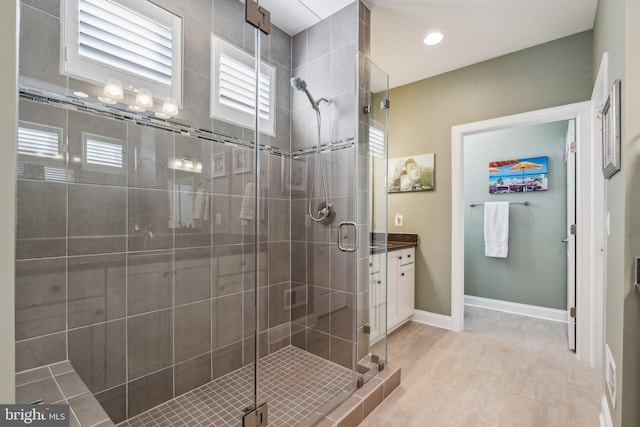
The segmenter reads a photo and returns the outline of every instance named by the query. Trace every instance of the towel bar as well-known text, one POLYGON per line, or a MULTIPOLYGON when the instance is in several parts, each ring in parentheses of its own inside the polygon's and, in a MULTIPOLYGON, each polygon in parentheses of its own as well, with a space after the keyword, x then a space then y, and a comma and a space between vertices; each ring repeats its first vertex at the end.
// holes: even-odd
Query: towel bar
MULTIPOLYGON (((523 205, 528 206, 530 202, 526 201, 522 201, 524 202, 509 202, 510 205, 523 205)), ((484 203, 473 203, 468 205, 471 207, 480 206, 486 204, 484 203)))

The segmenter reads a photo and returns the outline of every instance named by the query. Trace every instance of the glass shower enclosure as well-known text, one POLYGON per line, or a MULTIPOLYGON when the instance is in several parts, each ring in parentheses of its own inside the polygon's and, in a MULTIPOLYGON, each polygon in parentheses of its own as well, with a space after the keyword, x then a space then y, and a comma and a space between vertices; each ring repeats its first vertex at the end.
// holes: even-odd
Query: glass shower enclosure
POLYGON ((309 22, 290 25, 272 15, 270 25, 261 2, 226 0, 184 3, 165 0, 63 0, 58 4, 21 1, 20 92, 17 152, 16 333, 17 372, 28 372, 67 361, 113 422, 129 425, 158 416, 177 426, 188 421, 187 410, 197 405, 201 422, 219 425, 313 425, 383 368, 386 361, 386 276, 372 270, 371 255, 386 256, 386 193, 375 191, 377 178, 386 173, 387 76, 369 61, 369 9, 356 0, 328 13, 303 6, 309 22))

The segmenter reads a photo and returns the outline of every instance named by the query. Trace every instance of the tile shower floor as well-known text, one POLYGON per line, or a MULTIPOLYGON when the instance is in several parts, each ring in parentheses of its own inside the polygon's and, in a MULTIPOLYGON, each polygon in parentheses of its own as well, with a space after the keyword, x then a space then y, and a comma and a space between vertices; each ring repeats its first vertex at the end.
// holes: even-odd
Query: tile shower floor
MULTIPOLYGON (((321 406, 330 399, 352 387, 353 376, 350 370, 293 346, 289 346, 259 360, 260 391, 259 400, 268 402, 268 414, 269 426, 293 426, 304 425, 306 419, 314 419, 321 406)), ((217 379, 117 425, 121 427, 164 426, 242 426, 241 416, 242 409, 250 405, 253 399, 253 366, 249 365, 217 379)))

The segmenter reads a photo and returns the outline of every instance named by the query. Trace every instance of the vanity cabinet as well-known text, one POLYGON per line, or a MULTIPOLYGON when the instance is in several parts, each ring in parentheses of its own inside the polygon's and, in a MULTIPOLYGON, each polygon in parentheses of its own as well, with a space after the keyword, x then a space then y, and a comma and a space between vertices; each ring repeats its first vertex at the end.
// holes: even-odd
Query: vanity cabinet
POLYGON ((368 309, 368 316, 370 331, 370 344, 377 342, 383 335, 385 331, 384 327, 386 320, 385 306, 386 296, 386 290, 384 284, 384 279, 386 272, 384 265, 384 254, 374 254, 370 256, 369 268, 370 276, 368 294, 369 298, 368 309))
POLYGON ((370 342, 372 344, 378 341, 384 334, 384 324, 388 332, 395 330, 409 320, 414 311, 415 293, 415 248, 388 251, 386 264, 384 260, 384 254, 374 254, 370 256, 369 269, 370 273, 369 302, 368 306, 369 310, 370 342), (387 283, 384 287, 385 275, 387 283))
POLYGON ((389 251, 387 264, 388 272, 387 281, 388 309, 387 330, 390 332, 407 322, 410 318, 414 311, 415 299, 415 248, 409 248, 393 251, 389 251))

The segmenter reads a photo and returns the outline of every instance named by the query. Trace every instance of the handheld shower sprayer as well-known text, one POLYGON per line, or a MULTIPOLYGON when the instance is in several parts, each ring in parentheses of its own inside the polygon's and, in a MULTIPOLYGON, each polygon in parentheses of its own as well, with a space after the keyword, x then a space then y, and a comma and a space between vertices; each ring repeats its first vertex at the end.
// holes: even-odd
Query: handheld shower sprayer
POLYGON ((291 83, 292 87, 296 89, 305 93, 309 100, 313 108, 317 112, 319 112, 319 105, 321 102, 325 102, 328 104, 332 103, 330 98, 322 98, 315 100, 307 88, 307 85, 305 81, 298 77, 291 78, 291 83))
POLYGON ((329 202, 328 198, 323 159, 321 151, 321 114, 319 109, 319 105, 322 101, 329 105, 331 104, 331 98, 322 98, 315 100, 307 88, 306 82, 298 77, 291 78, 291 84, 293 88, 305 93, 316 113, 317 121, 317 137, 316 160, 314 167, 314 171, 311 186, 308 195, 308 216, 315 222, 319 222, 325 225, 331 224, 334 220, 336 216, 335 208, 333 204, 329 202), (311 204, 311 200, 315 186, 316 177, 318 165, 320 169, 322 188, 324 200, 319 206, 317 212, 318 216, 314 217, 312 213, 311 204))

